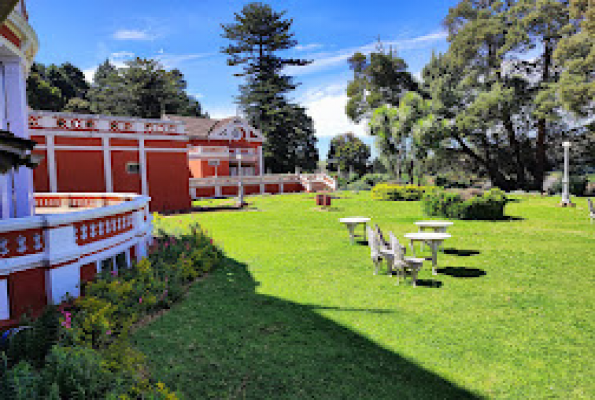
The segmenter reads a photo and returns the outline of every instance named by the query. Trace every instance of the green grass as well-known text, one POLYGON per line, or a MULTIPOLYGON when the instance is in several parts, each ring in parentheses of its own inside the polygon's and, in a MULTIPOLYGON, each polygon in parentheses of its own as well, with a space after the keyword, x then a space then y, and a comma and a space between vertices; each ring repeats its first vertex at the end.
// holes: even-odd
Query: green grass
POLYGON ((318 399, 531 398, 592 398, 595 391, 595 325, 594 310, 595 225, 588 222, 586 200, 576 198, 577 208, 556 208, 559 198, 524 196, 507 205, 507 214, 516 218, 509 221, 457 221, 448 231, 454 236, 445 243, 446 253, 438 255, 440 273, 433 277, 429 261, 420 274, 422 286, 396 285, 394 279, 382 274, 375 277, 365 242, 350 246, 347 231, 337 220, 346 216, 369 216, 386 231, 391 230, 402 240, 405 233, 415 231, 414 221, 424 219, 419 202, 371 202, 368 193, 340 193, 341 199, 333 199, 333 211, 318 211, 312 195, 250 197, 257 211, 205 213, 164 218, 157 225, 174 232, 182 230, 191 222, 199 222, 227 252, 226 265, 192 288, 188 297, 169 312, 133 335, 139 349, 147 355, 154 375, 189 398, 318 399))

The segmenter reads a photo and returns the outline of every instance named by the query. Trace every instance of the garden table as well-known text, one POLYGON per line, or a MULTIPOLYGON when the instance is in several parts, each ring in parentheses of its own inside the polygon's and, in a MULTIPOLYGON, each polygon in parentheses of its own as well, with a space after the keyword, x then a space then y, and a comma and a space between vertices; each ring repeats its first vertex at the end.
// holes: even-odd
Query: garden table
MULTIPOLYGON (((441 233, 445 233, 448 227, 453 225, 453 222, 445 221, 440 221, 428 220, 426 221, 418 221, 414 224, 418 226, 418 231, 421 232, 425 231, 427 229, 432 229, 436 232, 441 233)), ((422 251, 423 249, 423 241, 422 243, 422 251)))
POLYGON ((366 231, 366 224, 372 219, 365 217, 349 217, 345 218, 342 218, 338 220, 345 225, 349 231, 351 244, 353 244, 355 236, 355 229, 358 224, 363 224, 364 232, 363 238, 365 237, 366 231))
POLYGON ((405 238, 410 239, 410 247, 414 256, 415 256, 414 246, 413 244, 416 240, 426 244, 431 248, 432 252, 432 271, 433 275, 437 275, 436 269, 437 265, 437 251, 440 244, 446 239, 451 238, 450 234, 439 232, 419 232, 415 233, 409 233, 405 234, 405 238))

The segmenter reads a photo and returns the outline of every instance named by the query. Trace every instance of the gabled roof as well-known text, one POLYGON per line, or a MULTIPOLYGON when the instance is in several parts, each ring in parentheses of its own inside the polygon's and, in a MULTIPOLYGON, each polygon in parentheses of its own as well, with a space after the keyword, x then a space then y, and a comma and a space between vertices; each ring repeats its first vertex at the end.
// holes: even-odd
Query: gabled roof
POLYGON ((185 125, 185 134, 192 138, 205 139, 209 137, 209 134, 218 128, 232 122, 239 117, 230 117, 222 119, 214 119, 194 117, 188 117, 173 115, 164 115, 162 119, 183 122, 185 125))

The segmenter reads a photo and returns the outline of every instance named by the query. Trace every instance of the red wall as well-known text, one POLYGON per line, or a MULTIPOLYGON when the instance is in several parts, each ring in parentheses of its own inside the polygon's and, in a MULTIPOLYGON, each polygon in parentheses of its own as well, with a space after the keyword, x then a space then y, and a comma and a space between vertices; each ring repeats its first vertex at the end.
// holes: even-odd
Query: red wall
POLYGON ((138 163, 139 161, 139 157, 137 152, 129 151, 119 151, 111 150, 112 166, 112 184, 114 192, 127 193, 141 193, 141 176, 140 172, 136 174, 131 174, 126 171, 126 164, 131 162, 138 163))
POLYGON ((12 319, 17 318, 23 313, 28 312, 30 316, 29 309, 33 310, 33 313, 43 309, 47 305, 45 279, 46 268, 37 268, 28 270, 16 272, 9 275, 8 280, 8 286, 11 314, 12 319))
POLYGON ((190 176, 186 153, 147 152, 147 177, 149 189, 149 195, 152 199, 150 203, 150 207, 151 211, 181 210, 186 210, 190 208, 189 180, 190 176))
POLYGON ((33 153, 44 157, 37 167, 33 171, 33 175, 34 185, 35 191, 42 192, 49 192, 49 177, 47 169, 47 155, 45 151, 41 150, 34 150, 33 153))
POLYGON ((103 153, 99 151, 62 151, 56 151, 56 164, 58 187, 58 192, 105 192, 105 179, 103 163, 103 153))

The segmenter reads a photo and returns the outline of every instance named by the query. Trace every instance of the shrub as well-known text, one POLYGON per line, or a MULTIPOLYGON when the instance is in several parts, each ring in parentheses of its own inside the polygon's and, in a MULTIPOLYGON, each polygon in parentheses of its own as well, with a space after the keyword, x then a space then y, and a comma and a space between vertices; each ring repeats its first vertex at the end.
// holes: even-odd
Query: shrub
MULTIPOLYGON (((584 196, 587 192, 588 180, 588 176, 571 175, 569 181, 569 190, 572 195, 579 196, 584 196)), ((550 195, 560 194, 562 191, 562 178, 560 178, 547 190, 550 195)))
POLYGON ((422 205, 423 211, 430 216, 442 216, 450 218, 465 219, 479 219, 492 220, 504 218, 504 210, 507 200, 504 192, 499 189, 492 189, 486 192, 475 189, 464 191, 448 191, 440 189, 429 191, 423 196, 422 205))
POLYGON ((388 200, 392 201, 413 200, 420 200, 425 192, 432 189, 432 187, 411 185, 402 185, 387 183, 379 183, 372 190, 372 199, 377 200, 388 200))

